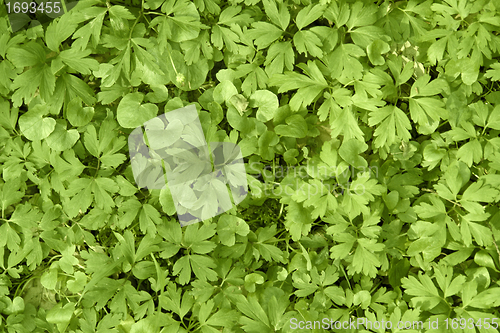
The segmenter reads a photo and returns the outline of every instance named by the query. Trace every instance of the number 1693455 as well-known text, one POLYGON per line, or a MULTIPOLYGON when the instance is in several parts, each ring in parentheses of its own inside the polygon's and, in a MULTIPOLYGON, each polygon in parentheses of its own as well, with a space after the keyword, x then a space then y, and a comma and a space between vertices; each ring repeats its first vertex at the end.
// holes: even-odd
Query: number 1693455
POLYGON ((10 2, 6 3, 7 11, 9 13, 32 13, 32 14, 37 12, 50 14, 51 13, 60 13, 61 9, 60 2, 42 2, 39 4, 33 1, 31 2, 25 1, 23 2, 10 2))

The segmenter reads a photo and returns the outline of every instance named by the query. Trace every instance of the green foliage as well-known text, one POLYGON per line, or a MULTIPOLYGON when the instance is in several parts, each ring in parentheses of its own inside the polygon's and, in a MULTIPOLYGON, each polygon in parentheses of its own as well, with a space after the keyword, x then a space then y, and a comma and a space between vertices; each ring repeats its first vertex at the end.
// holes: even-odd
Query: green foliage
MULTIPOLYGON (((498 332, 487 318, 500 318, 500 64, 500 4, 499 0, 419 1, 203 0, 81 0, 74 6, 64 2, 64 15, 13 32, 3 5, 0 17, 0 332, 142 333, 175 332, 292 332, 291 321, 354 320, 428 321, 440 320, 439 330, 404 330, 410 332, 498 332), (137 188, 128 157, 128 134, 147 120, 194 102, 208 142, 238 143, 245 161, 249 191, 244 201, 222 215, 181 228, 169 188, 150 190, 137 188), (474 326, 452 328, 452 318, 475 322, 474 326)), ((383 332, 351 329, 330 329, 334 332, 383 332)), ((175 123, 168 130, 175 136, 175 123)))

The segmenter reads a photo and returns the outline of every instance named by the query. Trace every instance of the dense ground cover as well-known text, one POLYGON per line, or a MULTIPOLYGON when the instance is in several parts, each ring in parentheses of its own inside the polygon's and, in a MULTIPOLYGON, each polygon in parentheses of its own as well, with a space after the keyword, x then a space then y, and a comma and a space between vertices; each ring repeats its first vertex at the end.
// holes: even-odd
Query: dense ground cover
POLYGON ((500 136, 499 50, 500 0, 378 1, 168 0, 117 1, 83 0, 64 6, 65 15, 50 17, 40 11, 26 19, 9 20, 6 5, 0 11, 0 308, 1 332, 290 332, 294 331, 373 332, 498 332, 500 297, 500 136), (207 142, 237 142, 245 159, 249 192, 245 200, 224 214, 181 228, 169 190, 138 189, 129 162, 127 138, 133 129, 157 115, 195 103, 207 142), (327 325, 364 318, 378 324, 373 327, 335 328, 327 325), (398 330, 398 322, 423 321, 425 326, 398 330), (323 328, 307 327, 318 320, 323 328))

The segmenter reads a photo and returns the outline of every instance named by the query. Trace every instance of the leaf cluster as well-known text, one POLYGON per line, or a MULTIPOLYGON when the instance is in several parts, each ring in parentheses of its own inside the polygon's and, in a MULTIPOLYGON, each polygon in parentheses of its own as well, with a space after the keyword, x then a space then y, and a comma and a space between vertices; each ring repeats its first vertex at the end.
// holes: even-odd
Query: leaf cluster
POLYGON ((397 1, 311 0, 81 0, 61 16, 14 33, 6 14, 0 17, 0 332, 127 332, 292 332, 291 319, 310 322, 328 318, 341 321, 364 317, 372 321, 440 321, 440 332, 497 332, 493 325, 444 330, 446 318, 463 318, 479 323, 486 318, 500 318, 500 88, 500 36, 500 3, 496 0, 397 1), (221 215, 181 229, 169 188, 150 190, 137 188, 128 159, 127 136, 145 121, 190 104, 195 104, 207 142, 236 142, 245 160, 249 193, 243 202, 221 215))

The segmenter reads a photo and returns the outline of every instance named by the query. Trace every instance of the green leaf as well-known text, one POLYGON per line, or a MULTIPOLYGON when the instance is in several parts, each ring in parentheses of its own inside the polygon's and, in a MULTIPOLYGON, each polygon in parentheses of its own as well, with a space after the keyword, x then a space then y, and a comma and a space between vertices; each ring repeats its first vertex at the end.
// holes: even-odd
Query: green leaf
POLYGON ((390 48, 388 44, 381 40, 376 39, 367 47, 367 53, 370 60, 372 64, 376 66, 380 66, 384 64, 385 62, 384 57, 382 57, 382 54, 384 54, 390 51, 390 48))
POLYGON ((168 98, 168 90, 166 86, 160 85, 155 85, 150 88, 154 91, 149 93, 146 96, 146 101, 154 103, 160 103, 166 101, 168 98))
POLYGON ((259 331, 262 332, 266 332, 270 330, 269 323, 269 319, 266 313, 254 295, 250 295, 246 298, 242 295, 234 295, 233 297, 237 307, 240 312, 245 315, 240 321, 243 325, 243 328, 247 331, 255 332, 259 331))
POLYGON ((242 219, 232 215, 225 214, 220 217, 217 226, 217 233, 222 244, 228 246, 233 246, 235 243, 235 235, 237 234, 241 236, 247 236, 250 230, 248 224, 242 219))
POLYGON ((134 265, 136 261, 135 248, 135 243, 134 236, 130 230, 126 230, 123 236, 115 232, 114 233, 115 236, 118 240, 120 244, 120 248, 121 252, 130 265, 134 265))
POLYGON ((156 105, 148 103, 142 104, 144 97, 142 93, 137 92, 133 93, 130 93, 123 97, 118 106, 117 111, 117 118, 118 122, 122 127, 127 128, 134 128, 141 125, 145 122, 153 118, 157 115, 158 109, 156 105))
POLYGON ((160 214, 154 207, 149 204, 145 204, 142 208, 139 214, 139 220, 141 232, 148 235, 152 235, 156 234, 156 225, 160 224, 162 220, 161 219, 160 214))
POLYGON ((206 281, 207 280, 212 281, 217 280, 217 273, 212 269, 217 267, 213 259, 207 256, 198 255, 194 255, 190 256, 191 265, 194 273, 196 277, 202 281, 206 281))
POLYGON ((277 96, 273 93, 267 90, 256 90, 250 97, 250 107, 257 108, 257 112, 256 117, 258 121, 266 122, 274 118, 274 116, 278 108, 279 104, 277 96))
POLYGON ((423 134, 432 133, 434 130, 426 130, 425 127, 436 127, 438 123, 441 118, 446 119, 447 115, 446 109, 443 108, 444 105, 443 102, 438 99, 434 98, 421 98, 415 99, 411 98, 410 101, 410 112, 412 120, 419 124, 422 130, 420 132, 423 134))
POLYGON ((167 185, 164 189, 161 189, 160 194, 160 203, 164 212, 169 215, 174 215, 176 211, 175 205, 169 188, 167 185))
POLYGON ((432 31, 433 37, 438 35, 443 37, 437 39, 429 48, 427 52, 428 58, 431 63, 435 65, 437 61, 442 61, 443 57, 446 47, 448 41, 449 44, 449 39, 450 33, 443 29, 436 29, 432 31))
POLYGON ((87 282, 87 276, 82 272, 75 272, 75 279, 73 280, 69 280, 68 283, 68 290, 72 292, 76 293, 83 290, 84 287, 87 282))
POLYGON ((500 288, 490 288, 483 291, 474 297, 472 299, 467 305, 468 306, 482 309, 486 309, 499 306, 500 304, 500 288))
POLYGON ((55 77, 50 67, 46 64, 41 64, 31 68, 15 78, 13 84, 13 89, 17 89, 12 98, 14 102, 14 106, 21 106, 21 100, 22 98, 27 105, 31 100, 38 88, 40 92, 40 95, 44 101, 49 101, 54 93, 56 81, 55 77))
POLYGON ((100 41, 102 25, 103 25, 104 17, 107 12, 107 8, 95 7, 91 7, 82 9, 82 13, 84 13, 88 18, 93 18, 90 22, 83 26, 74 33, 73 36, 76 40, 76 45, 79 45, 78 38, 85 42, 80 44, 80 49, 84 50, 87 46, 90 36, 92 36, 92 45, 95 49, 100 41))
POLYGON ((382 184, 377 184, 377 179, 370 179, 370 170, 362 173, 358 173, 358 177, 349 185, 349 194, 343 197, 342 205, 345 212, 352 218, 353 218, 361 213, 366 214, 369 212, 367 205, 369 201, 375 200, 375 196, 381 195, 385 188, 382 184))
POLYGON ((264 9, 267 15, 270 19, 272 23, 276 24, 278 26, 284 31, 285 31, 289 24, 290 20, 290 16, 289 12, 285 3, 279 3, 279 12, 278 10, 276 2, 269 0, 263 0, 264 9))
POLYGON ((459 148, 457 155, 458 159, 466 164, 470 167, 473 162, 479 163, 483 155, 483 150, 478 140, 473 140, 468 142, 459 148))
POLYGON ((263 49, 269 47, 272 43, 280 38, 283 33, 281 29, 272 24, 265 22, 253 22, 252 25, 253 29, 247 31, 248 37, 254 40, 254 44, 256 45, 258 50, 263 49))
POLYGON ((493 242, 491 231, 489 228, 477 222, 481 222, 487 219, 488 214, 482 212, 482 209, 478 209, 478 210, 470 214, 465 215, 460 217, 460 229, 462 236, 463 243, 467 246, 472 245, 472 236, 479 246, 490 246, 493 242))
POLYGON ((300 115, 296 114, 286 118, 287 125, 280 124, 275 127, 275 133, 282 136, 298 138, 302 138, 306 137, 308 130, 307 121, 300 115))
POLYGON ((436 279, 440 288, 443 290, 445 298, 458 294, 462 289, 466 281, 466 277, 462 275, 456 276, 452 281, 453 275, 453 271, 452 267, 445 265, 441 265, 434 266, 434 270, 436 279))
POLYGON ((59 303, 55 306, 47 313, 46 318, 47 322, 51 323, 56 325, 58 329, 61 333, 66 331, 66 327, 67 328, 75 310, 75 303, 71 302, 62 307, 62 303, 59 303))
POLYGON ((202 254, 206 253, 210 251, 215 247, 215 243, 206 240, 214 235, 216 226, 214 225, 204 225, 199 228, 197 224, 187 226, 186 231, 184 235, 183 243, 187 246, 192 248, 194 252, 202 254))
POLYGON ((374 252, 379 252, 383 250, 385 246, 373 239, 361 238, 357 240, 358 244, 354 256, 352 264, 353 265, 349 267, 349 271, 353 271, 359 273, 363 272, 363 274, 368 276, 375 277, 377 269, 381 264, 374 252))
POLYGON ((477 252, 474 257, 474 261, 477 265, 490 268, 498 272, 498 271, 493 260, 491 256, 487 251, 482 250, 478 252, 477 252))
POLYGON ((419 306, 423 309, 431 309, 440 303, 442 299, 436 287, 429 276, 425 274, 419 273, 418 280, 414 276, 406 277, 402 278, 402 287, 405 288, 405 292, 411 295, 416 296, 411 299, 412 305, 419 306))
POLYGON ((94 179, 92 183, 92 190, 94 197, 95 206, 108 212, 109 213, 111 209, 115 204, 110 194, 116 193, 119 189, 114 180, 107 178, 101 177, 97 177, 99 178, 94 179))
POLYGON ((67 107, 67 115, 69 122, 75 127, 87 125, 92 119, 94 115, 94 107, 82 107, 82 102, 80 98, 73 98, 69 103, 67 107))
POLYGON ((205 82, 209 69, 208 60, 205 58, 201 58, 198 62, 187 65, 183 54, 179 51, 175 50, 169 51, 168 49, 166 54, 160 55, 159 67, 163 72, 168 73, 170 81, 174 83, 179 88, 186 91, 196 90, 205 82))
POLYGON ((265 131, 259 138, 258 143, 259 149, 259 153, 263 159, 270 160, 274 158, 274 151, 273 146, 275 146, 279 141, 279 139, 275 132, 269 131, 265 131))
POLYGON ((297 14, 296 19, 296 24, 298 29, 301 30, 313 22, 320 18, 323 13, 325 9, 325 5, 318 4, 314 5, 314 6, 311 4, 306 7, 305 7, 297 14))
POLYGON ((77 23, 71 15, 64 15, 51 22, 47 29, 45 33, 45 39, 46 43, 50 50, 58 53, 60 44, 73 34, 77 27, 77 23))
POLYGON ((363 49, 357 45, 353 44, 340 44, 335 50, 325 57, 328 62, 328 66, 331 72, 332 78, 340 79, 344 78, 347 80, 355 79, 356 80, 361 80, 363 73, 363 67, 359 59, 361 57, 366 55, 363 49))
POLYGON ((485 185, 483 180, 479 180, 471 184, 464 192, 461 200, 465 201, 488 202, 493 202, 497 196, 499 192, 495 189, 486 184, 485 185))
MULTIPOLYGON (((386 35, 384 30, 379 27, 375 26, 364 26, 352 30, 350 34, 352 39, 355 44, 367 50, 369 59, 371 60, 370 55, 370 50, 373 51, 373 48, 376 44, 376 48, 380 48, 376 52, 386 53, 390 50, 384 51, 389 48, 389 46, 385 47, 383 43, 379 43, 382 39, 386 39, 386 35)), ((376 64, 372 62, 374 65, 376 64)))
POLYGON ((293 72, 285 72, 285 74, 275 74, 269 81, 269 86, 279 86, 278 93, 286 92, 292 90, 298 89, 297 93, 292 98, 290 101, 290 108, 294 111, 298 111, 301 107, 305 107, 312 103, 328 85, 323 75, 315 62, 309 60, 308 64, 301 64, 301 67, 308 76, 293 72))
POLYGON ((52 149, 58 151, 63 151, 69 149, 74 146, 80 137, 80 135, 77 130, 73 129, 69 130, 66 130, 65 126, 59 123, 55 126, 55 129, 46 139, 48 146, 52 149))
POLYGON ((314 208, 310 215, 314 219, 325 216, 328 212, 332 212, 336 210, 338 206, 337 200, 328 187, 324 185, 319 181, 315 179, 316 180, 310 180, 308 184, 307 183, 304 189, 304 185, 291 197, 298 202, 304 202, 304 207, 308 207, 313 206, 314 208))
POLYGON ((225 101, 226 105, 230 102, 230 100, 233 96, 238 94, 238 91, 232 82, 227 80, 223 80, 225 81, 220 82, 215 88, 213 92, 213 97, 215 102, 221 104, 225 101))
POLYGON ((99 67, 99 63, 94 59, 86 58, 92 51, 88 49, 84 51, 78 51, 74 49, 69 49, 61 52, 59 56, 64 63, 73 69, 83 74, 91 74, 91 70, 97 70, 99 67))
POLYGON ((15 66, 20 68, 39 65, 45 63, 46 52, 44 48, 38 43, 34 41, 28 43, 21 46, 23 47, 10 47, 7 51, 7 57, 15 66))
POLYGON ((244 25, 250 23, 251 19, 249 14, 244 14, 236 15, 241 12, 242 8, 241 6, 230 6, 226 8, 220 13, 219 20, 219 24, 223 24, 227 26, 231 26, 233 24, 240 24, 244 25))
POLYGON ((291 42, 288 41, 284 42, 278 42, 273 44, 269 47, 267 55, 264 64, 266 67, 266 73, 270 76, 277 74, 282 73, 285 67, 289 71, 293 70, 293 66, 295 62, 295 58, 291 42))
POLYGON ((155 330, 154 319, 150 319, 150 317, 139 320, 139 321, 132 324, 131 328, 129 333, 148 333, 155 332, 155 330))
POLYGON ((499 81, 500 79, 500 64, 498 63, 494 63, 490 65, 490 69, 491 67, 492 69, 487 70, 485 74, 485 77, 489 78, 494 81, 499 81))
POLYGON ((308 30, 300 30, 294 34, 293 42, 298 52, 306 55, 311 55, 312 57, 316 57, 321 58, 323 55, 323 51, 321 50, 322 44, 321 40, 317 35, 312 32, 308 30))
POLYGON ((136 67, 134 72, 132 76, 134 80, 139 77, 145 83, 149 85, 158 85, 166 83, 169 81, 168 77, 159 67, 155 58, 150 51, 153 45, 146 40, 142 38, 135 38, 131 40, 132 47, 134 51, 134 57, 136 61, 136 67), (144 49, 146 48, 150 49, 147 51, 144 49))
MULTIPOLYGON (((175 42, 180 42, 196 38, 201 30, 199 29, 207 27, 200 23, 200 15, 194 3, 184 0, 176 1, 172 3, 165 2, 162 8, 162 12, 166 13, 167 17, 163 24, 167 26, 161 29, 167 29, 167 38, 175 42), (172 13, 175 14, 171 16, 172 13)), ((154 20, 150 23, 153 27, 154 20)))
POLYGON ((65 73, 57 80, 62 79, 70 100, 77 96, 81 98, 83 102, 90 106, 95 104, 96 100, 94 95, 94 91, 89 87, 87 83, 73 75, 65 73))
POLYGON ((80 178, 70 183, 66 193, 66 198, 72 198, 66 201, 63 205, 63 207, 67 214, 72 217, 76 216, 80 211, 86 211, 92 202, 93 199, 91 191, 91 183, 90 179, 86 178, 80 178))
POLYGON ((461 75, 462 82, 468 86, 472 85, 477 80, 479 73, 479 64, 473 60, 469 58, 464 58, 456 60, 452 58, 446 65, 445 69, 448 75, 456 77, 457 75, 461 75))
POLYGON ((356 168, 364 168, 368 166, 368 164, 365 159, 358 155, 367 150, 369 146, 362 142, 355 139, 349 139, 351 140, 344 141, 341 146, 339 150, 339 155, 348 163, 356 168))
POLYGON ((12 27, 12 31, 15 32, 19 30, 32 20, 28 15, 21 12, 22 13, 12 13, 9 15, 9 19, 11 27, 12 27))
POLYGON ((444 80, 440 79, 432 80, 430 83, 429 80, 431 79, 430 75, 426 74, 418 78, 418 80, 413 83, 410 97, 425 96, 433 96, 438 94, 442 92, 446 88, 446 84, 444 80))
POLYGON ((41 283, 46 289, 53 290, 55 289, 57 282, 58 272, 57 274, 57 269, 49 269, 44 272, 41 277, 40 281, 41 283))
POLYGON ((56 122, 53 118, 49 117, 44 117, 48 112, 48 108, 44 105, 37 105, 27 112, 20 116, 19 120, 19 124, 21 131, 26 138, 32 141, 45 139, 54 131, 56 126, 56 122))
POLYGON ((400 140, 407 141, 411 138, 409 131, 411 129, 411 125, 407 117, 403 111, 396 106, 385 106, 385 107, 377 109, 378 110, 370 113, 369 124, 371 126, 378 125, 374 133, 376 137, 375 142, 376 147, 381 147, 385 146, 387 147, 400 140))
POLYGON ((327 98, 318 111, 324 118, 329 117, 330 121, 329 129, 331 130, 330 137, 336 137, 342 134, 347 139, 355 138, 362 141, 363 139, 363 133, 360 128, 358 123, 356 114, 353 111, 352 106, 340 107, 333 98, 327 98))
POLYGON ((129 9, 123 6, 119 5, 115 5, 108 8, 109 11, 110 21, 112 27, 114 31, 126 30, 125 25, 127 20, 131 20, 135 19, 135 16, 130 13, 129 9))
POLYGON ((77 265, 79 263, 78 259, 74 256, 76 247, 73 245, 66 247, 62 252, 61 250, 62 257, 58 262, 59 266, 62 270, 64 272, 68 274, 73 274, 74 272, 73 266, 77 265))
POLYGON ((349 19, 346 23, 346 25, 350 30, 354 27, 358 27, 373 24, 376 20, 377 11, 377 7, 373 4, 364 6, 366 4, 359 2, 352 5, 350 9, 351 13, 349 19))
POLYGON ((497 105, 491 112, 488 119, 486 126, 487 127, 497 130, 500 130, 500 106, 497 105))
POLYGON ((246 289, 250 292, 255 292, 255 285, 258 284, 263 284, 265 280, 264 279, 262 276, 262 275, 256 273, 252 273, 246 276, 245 277, 245 289, 246 289))
POLYGON ((213 314, 206 322, 208 325, 215 326, 228 327, 234 324, 237 320, 237 312, 233 310, 223 309, 221 309, 213 314))
POLYGON ((229 101, 237 110, 240 114, 241 115, 243 115, 246 110, 249 103, 246 98, 242 95, 241 94, 237 94, 232 96, 229 101))
MULTIPOLYGON (((106 225, 109 220, 109 215, 104 210, 97 208, 93 208, 89 213, 85 214, 85 215, 80 221, 81 225, 87 229, 90 230, 98 230, 102 228, 106 225)), ((119 223, 124 223, 125 219, 121 219, 119 223)))

